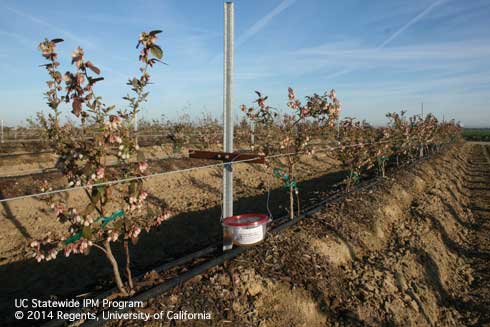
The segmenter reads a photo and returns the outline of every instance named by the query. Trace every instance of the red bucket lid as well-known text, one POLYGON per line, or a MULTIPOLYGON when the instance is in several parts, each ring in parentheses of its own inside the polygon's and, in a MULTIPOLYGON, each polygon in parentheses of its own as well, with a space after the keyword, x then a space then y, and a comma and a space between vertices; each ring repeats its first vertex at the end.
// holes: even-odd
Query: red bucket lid
POLYGON ((253 213, 249 214, 246 214, 231 216, 224 219, 224 225, 231 226, 241 227, 250 226, 255 226, 267 223, 269 222, 269 216, 265 214, 258 214, 253 213))

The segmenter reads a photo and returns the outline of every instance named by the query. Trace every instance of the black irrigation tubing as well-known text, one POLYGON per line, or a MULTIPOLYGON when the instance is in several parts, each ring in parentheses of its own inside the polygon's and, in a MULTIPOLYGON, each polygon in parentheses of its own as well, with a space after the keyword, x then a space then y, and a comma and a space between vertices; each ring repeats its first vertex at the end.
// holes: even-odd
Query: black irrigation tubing
MULTIPOLYGON (((232 259, 246 250, 246 247, 239 247, 224 253, 197 267, 192 269, 187 272, 168 281, 149 289, 138 295, 131 298, 129 301, 144 301, 151 297, 159 294, 182 283, 191 278, 227 260, 232 259)), ((273 220, 280 224, 268 232, 273 234, 277 234, 302 219, 322 210, 325 205, 337 201, 344 196, 352 191, 342 190, 313 205, 307 207, 300 216, 290 220, 289 216, 285 216, 273 220)), ((165 263, 148 271, 163 272, 172 268, 183 265, 196 259, 202 258, 215 252, 219 249, 217 245, 212 245, 170 262, 165 263)), ((94 299, 103 299, 113 294, 118 291, 116 287, 94 296, 94 299)), ((372 187, 381 181, 378 178, 372 181, 368 181, 363 185, 357 187, 356 190, 363 190, 372 187)), ((64 320, 54 320, 42 325, 44 327, 55 327, 63 325, 64 320)), ((144 273, 134 277, 135 280, 142 279, 144 273)), ((94 325, 89 322, 82 326, 99 326, 98 324, 94 325)), ((81 312, 73 309, 70 313, 81 312)), ((116 310, 123 313, 126 310, 116 310)))
MULTIPOLYGON (((59 170, 55 167, 51 167, 47 168, 43 168, 30 170, 25 170, 13 171, 3 174, 0 173, 0 179, 9 178, 19 178, 48 173, 59 172, 59 170)), ((170 160, 183 159, 188 159, 190 157, 179 154, 177 155, 168 155, 158 158, 149 158, 145 161, 150 162, 162 162, 170 160)), ((113 160, 107 163, 106 167, 115 167, 120 166, 119 161, 113 160)), ((132 161, 129 163, 133 164, 137 163, 137 161, 132 161)))
POLYGON ((31 176, 40 175, 57 172, 59 172, 58 168, 52 167, 48 167, 50 168, 42 168, 30 170, 12 171, 4 174, 0 174, 0 179, 11 178, 18 178, 31 176))
MULTIPOLYGON (((247 247, 237 247, 187 271, 182 274, 162 283, 124 301, 145 301, 151 298, 159 295, 181 284, 197 275, 201 274, 214 267, 223 264, 226 260, 230 260, 250 249, 247 247)), ((378 176, 371 180, 366 180, 363 185, 359 185, 353 190, 348 190, 344 189, 329 196, 325 199, 304 209, 300 215, 291 220, 288 215, 274 220, 275 221, 281 223, 269 232, 273 234, 278 234, 304 218, 308 218, 324 209, 326 205, 335 203, 354 191, 363 191, 371 188, 382 182, 384 178, 378 176)), ((162 272, 171 268, 182 265, 196 259, 201 258, 218 250, 217 245, 212 245, 171 262, 166 263, 152 270, 162 272)), ((85 327, 94 327, 101 326, 108 322, 102 319, 102 313, 98 313, 98 320, 91 320, 81 324, 85 327)), ((56 327, 64 324, 65 320, 54 320, 42 325, 44 327, 56 327)), ((98 295, 95 299, 100 299, 108 296, 117 290, 114 288, 98 295)), ((117 309, 113 312, 125 313, 132 308, 127 307, 122 309, 117 309)), ((407 164, 407 168, 413 166, 419 160, 407 164)), ((447 145, 443 143, 441 150, 447 145)), ((428 156, 429 159, 434 153, 428 156)), ((142 274, 135 279, 144 275, 142 274)))
MULTIPOLYGON (((146 301, 182 284, 192 278, 203 273, 212 268, 222 264, 226 261, 233 259, 248 250, 250 247, 237 247, 227 251, 212 259, 187 271, 186 272, 126 300, 124 301, 146 301)), ((285 222, 270 230, 271 234, 278 234, 301 220, 310 216, 322 210, 326 204, 330 204, 335 202, 352 191, 343 191, 334 194, 323 200, 319 203, 310 207, 298 216, 291 220, 287 215, 276 220, 285 222)), ((87 327, 96 327, 101 326, 108 322, 102 318, 102 313, 99 313, 96 320, 91 320, 84 323, 80 326, 87 327)), ((363 190, 370 188, 379 183, 380 179, 369 181, 364 185, 357 187, 355 191, 363 190)), ((123 313, 128 311, 132 308, 115 309, 113 312, 123 313)), ((54 327, 53 324, 48 327, 54 327)), ((48 325, 42 325, 47 327, 48 325)))
POLYGON ((4 153, 0 153, 0 158, 14 157, 23 156, 33 155, 48 154, 54 154, 54 152, 50 150, 40 150, 42 151, 30 152, 22 152, 4 153))
MULTIPOLYGON (((5 178, 18 178, 50 173, 56 172, 60 171, 55 167, 49 167, 45 168, 41 168, 29 170, 24 170, 12 171, 2 174, 0 172, 0 179, 5 178)), ((158 158, 150 158, 145 161, 152 162, 161 162, 169 160, 182 159, 188 159, 190 157, 179 154, 177 155, 168 155, 158 158)), ((54 152, 49 151, 41 152, 29 153, 29 152, 14 154, 0 155, 0 158, 9 157, 28 155, 37 154, 45 154, 47 153, 54 154, 54 152)), ((108 163, 108 166, 119 166, 119 161, 115 160, 108 163)), ((313 143, 309 145, 317 145, 338 144, 334 141, 332 142, 327 142, 326 144, 320 143, 313 143)), ((204 145, 203 143, 199 145, 204 145)))
MULTIPOLYGON (((159 273, 169 270, 175 267, 180 266, 189 262, 193 260, 201 258, 211 254, 217 251, 218 247, 215 245, 211 245, 204 248, 184 256, 171 261, 165 263, 150 270, 159 273)), ((94 298, 99 299, 105 298, 113 294, 118 291, 117 287, 113 287, 113 288, 104 292, 100 294, 94 298)), ((133 277, 134 280, 140 280, 144 278, 146 272, 133 277)))
MULTIPOLYGON (((196 259, 202 258, 213 253, 217 251, 217 245, 212 245, 172 261, 163 264, 150 270, 158 273, 166 271, 171 269, 175 267, 183 265, 196 259)), ((95 296, 94 299, 102 299, 107 297, 113 294, 118 291, 116 287, 112 288, 95 296)), ((55 327, 64 325, 65 320, 53 320, 42 325, 44 327, 55 327)), ((145 273, 143 273, 132 278, 135 280, 139 280, 143 278, 145 273)), ((68 313, 80 313, 80 310, 72 310, 68 313)))
MULTIPOLYGON (((241 160, 236 160, 232 162, 226 162, 201 166, 192 167, 178 170, 167 171, 143 176, 135 176, 122 179, 103 182, 91 185, 83 185, 67 188, 32 194, 0 199, 0 203, 28 198, 50 195, 71 191, 85 189, 89 189, 95 187, 115 185, 138 180, 145 180, 154 177, 187 172, 202 169, 218 167, 223 167, 230 164, 243 163, 254 161, 260 157, 241 160)), ((389 143, 399 139, 393 139, 393 140, 345 145, 340 144, 336 147, 330 147, 317 150, 316 153, 338 150, 342 148, 350 148, 362 146, 369 146, 374 144, 389 143)), ((294 152, 267 156, 266 158, 270 159, 282 157, 288 157, 307 153, 307 151, 300 151, 298 152, 294 152)))
MULTIPOLYGON (((1 144, 29 143, 46 143, 50 141, 47 139, 36 137, 37 138, 11 139, 4 139, 1 144)), ((171 132, 165 132, 161 134, 141 134, 131 135, 140 138, 167 138, 169 134, 175 134, 171 132)), ((197 132, 193 133, 186 133, 185 136, 211 136, 209 137, 216 136, 222 136, 223 132, 217 133, 202 133, 197 132)), ((77 140, 82 140, 93 139, 95 136, 89 136, 87 137, 82 137, 77 140)), ((249 136, 244 133, 240 133, 235 136, 249 136)))

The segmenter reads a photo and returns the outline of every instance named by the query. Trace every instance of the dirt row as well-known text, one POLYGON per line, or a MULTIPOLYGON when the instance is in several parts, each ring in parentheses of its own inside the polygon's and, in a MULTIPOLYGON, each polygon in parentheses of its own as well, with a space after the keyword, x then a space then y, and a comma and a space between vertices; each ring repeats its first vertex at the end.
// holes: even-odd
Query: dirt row
MULTIPOLYGON (((106 258, 94 249, 87 255, 77 255, 66 258, 59 256, 55 261, 36 263, 28 249, 29 240, 66 231, 66 227, 55 219, 53 213, 45 199, 31 199, 0 203, 0 280, 0 314, 8 321, 12 319, 13 299, 27 296, 39 298, 70 298, 86 292, 97 292, 112 287, 112 273, 106 258)), ((158 203, 164 203, 172 209, 173 217, 149 233, 143 233, 137 245, 131 247, 133 271, 135 275, 145 272, 154 267, 210 245, 221 242, 222 232, 220 222, 221 210, 222 168, 212 168, 150 179, 145 182, 145 187, 149 192, 149 200, 158 203)), ((267 203, 275 218, 284 215, 287 209, 289 196, 279 180, 272 175, 272 168, 282 164, 277 161, 269 168, 262 165, 236 164, 234 170, 234 212, 239 213, 256 212, 267 213, 267 203), (267 195, 270 188, 269 202, 267 195)), ((338 162, 321 153, 313 156, 304 156, 298 166, 298 178, 302 205, 308 205, 335 191, 345 176, 338 162)), ((27 191, 44 176, 0 181, 1 193, 6 194, 27 191)), ((151 168, 167 171, 185 168, 194 165, 202 165, 206 162, 190 160, 169 160, 151 168)), ((58 197, 68 204, 81 208, 87 201, 83 192, 72 191, 58 197)), ((117 257, 122 261, 122 249, 117 245, 114 250, 117 257)), ((55 182, 61 180, 61 176, 53 176, 55 182)))
POLYGON ((304 326, 490 326, 490 146, 475 144, 466 144, 408 170, 400 172, 368 192, 353 193, 344 201, 330 206, 278 235, 271 236, 263 243, 235 259, 194 278, 180 287, 147 302, 143 311, 149 313, 168 311, 207 312, 211 314, 211 320, 178 321, 130 321, 108 322, 107 326, 185 326, 304 326))
MULTIPOLYGON (((25 259, 30 255, 25 252, 27 244, 33 239, 41 238, 47 234, 66 233, 67 227, 56 220, 49 203, 64 202, 68 208, 72 206, 81 210, 90 203, 82 189, 58 194, 53 198, 32 198, 0 203, 0 212, 0 266, 25 259)), ((216 167, 151 178, 145 181, 144 187, 149 193, 149 202, 166 205, 176 217, 185 213, 200 212, 205 216, 214 215, 215 222, 210 222, 210 217, 202 217, 194 224, 198 230, 209 233, 209 238, 213 237, 214 230, 221 214, 220 206, 222 194, 222 167, 216 167), (206 213, 201 211, 214 209, 206 213)), ((259 211, 263 213, 266 209, 266 202, 264 197, 268 190, 272 190, 269 206, 277 215, 284 214, 287 203, 285 199, 286 193, 281 189, 282 181, 272 175, 272 169, 262 165, 236 164, 234 171, 234 198, 238 200, 235 206, 235 212, 240 213, 259 211), (247 198, 260 197, 261 201, 250 203, 247 198)), ((324 184, 329 188, 334 184, 340 182, 344 176, 341 172, 340 164, 324 153, 303 157, 297 167, 297 181, 313 180, 322 177, 333 182, 324 184)), ((48 180, 53 189, 63 188, 67 183, 65 178, 58 174, 53 174, 48 176, 44 175, 4 179, 0 179, 0 197, 6 198, 18 195, 40 192, 43 180, 48 180)), ((151 166, 152 172, 164 172, 217 163, 214 161, 190 159, 155 161, 151 166)), ((314 192, 325 191, 321 187, 317 190, 304 186, 301 196, 305 199, 315 196, 314 192)), ((280 160, 276 160, 272 166, 283 166, 280 160)), ((121 208, 113 207, 108 210, 116 211, 121 208)), ((171 241, 175 240, 175 236, 169 235, 171 241)))
MULTIPOLYGON (((57 170, 54 169, 58 156, 54 153, 46 151, 41 151, 37 153, 27 152, 8 153, 0 155, 0 177, 5 177, 24 176, 41 172, 57 170)), ((189 149, 200 149, 206 146, 210 149, 218 151, 219 146, 212 144, 188 147, 188 146, 178 149, 173 149, 171 144, 162 143, 158 145, 151 145, 141 146, 141 149, 145 156, 149 161, 154 161, 169 157, 184 156, 186 157, 189 149)), ((109 156, 106 161, 116 163, 117 161, 116 157, 109 156)))

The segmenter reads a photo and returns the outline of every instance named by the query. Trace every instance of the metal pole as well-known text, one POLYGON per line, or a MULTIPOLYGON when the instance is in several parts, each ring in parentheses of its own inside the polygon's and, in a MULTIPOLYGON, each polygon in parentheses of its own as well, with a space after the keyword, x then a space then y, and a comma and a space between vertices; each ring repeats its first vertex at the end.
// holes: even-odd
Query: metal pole
MULTIPOLYGON (((224 135, 223 142, 224 152, 233 152, 233 75, 234 53, 234 5, 231 1, 224 3, 224 76, 223 109, 224 113, 223 117, 224 121, 224 135)), ((233 182, 232 165, 228 164, 224 166, 223 173, 223 218, 228 217, 233 215, 233 182)), ((222 249, 227 250, 231 248, 231 246, 224 246, 222 249)))
POLYGON ((1 143, 4 143, 4 122, 5 121, 1 120, 1 134, 0 132, 1 143))

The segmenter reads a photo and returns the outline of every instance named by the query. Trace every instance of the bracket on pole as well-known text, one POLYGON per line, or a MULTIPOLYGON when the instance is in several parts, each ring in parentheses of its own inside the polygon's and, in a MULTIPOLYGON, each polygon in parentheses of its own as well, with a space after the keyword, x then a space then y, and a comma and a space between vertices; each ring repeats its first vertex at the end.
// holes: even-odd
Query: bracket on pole
POLYGON ((265 164, 265 156, 251 153, 225 152, 204 151, 198 150, 189 150, 189 158, 202 159, 215 160, 219 160, 225 162, 232 162, 236 161, 247 160, 247 161, 243 163, 252 163, 265 164))

